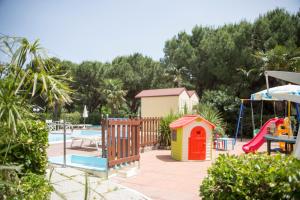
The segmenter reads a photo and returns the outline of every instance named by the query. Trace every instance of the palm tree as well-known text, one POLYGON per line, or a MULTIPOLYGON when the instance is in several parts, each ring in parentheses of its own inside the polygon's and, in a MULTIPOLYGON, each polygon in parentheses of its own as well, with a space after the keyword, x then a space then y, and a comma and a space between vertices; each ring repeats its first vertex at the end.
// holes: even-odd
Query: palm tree
POLYGON ((177 68, 177 67, 171 64, 169 66, 168 64, 166 71, 166 75, 169 77, 171 77, 175 87, 182 87, 183 85, 183 78, 184 74, 188 71, 186 67, 177 68))
POLYGON ((300 71, 300 48, 293 49, 289 49, 283 46, 278 45, 275 48, 270 50, 266 52, 261 51, 257 52, 254 56, 263 62, 263 65, 260 71, 263 72, 266 70, 276 70, 289 71, 293 71, 295 72, 300 71))
POLYGON ((124 98, 127 92, 123 90, 122 89, 123 85, 121 81, 116 79, 108 79, 104 81, 105 87, 105 88, 103 91, 106 97, 107 104, 110 109, 111 109, 112 113, 112 114, 116 114, 118 109, 120 109, 125 101, 125 98, 124 98))

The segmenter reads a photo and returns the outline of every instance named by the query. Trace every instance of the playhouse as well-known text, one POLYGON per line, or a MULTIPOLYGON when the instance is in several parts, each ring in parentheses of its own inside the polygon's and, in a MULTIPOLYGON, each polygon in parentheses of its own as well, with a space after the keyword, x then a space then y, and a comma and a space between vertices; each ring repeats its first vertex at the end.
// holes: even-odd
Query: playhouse
POLYGON ((182 161, 195 160, 211 160, 212 148, 212 135, 215 125, 198 115, 187 115, 178 119, 170 124, 170 127, 172 131, 171 136, 171 155, 173 159, 182 161))

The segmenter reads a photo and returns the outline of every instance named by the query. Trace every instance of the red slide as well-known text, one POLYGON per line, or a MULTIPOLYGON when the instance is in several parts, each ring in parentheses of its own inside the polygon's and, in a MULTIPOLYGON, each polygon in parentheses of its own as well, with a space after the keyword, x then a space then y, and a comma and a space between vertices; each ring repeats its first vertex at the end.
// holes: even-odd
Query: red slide
POLYGON ((266 141, 264 137, 267 133, 267 129, 270 125, 271 123, 275 123, 277 128, 278 125, 283 123, 283 119, 279 118, 274 118, 270 119, 262 126, 260 130, 254 138, 244 145, 243 146, 242 148, 245 153, 253 152, 260 148, 265 141, 266 141))

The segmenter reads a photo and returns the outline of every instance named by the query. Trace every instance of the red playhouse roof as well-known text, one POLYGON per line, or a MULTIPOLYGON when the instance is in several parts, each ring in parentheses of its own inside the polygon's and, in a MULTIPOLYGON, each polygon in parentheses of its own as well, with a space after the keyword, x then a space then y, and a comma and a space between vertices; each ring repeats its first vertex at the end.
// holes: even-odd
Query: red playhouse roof
POLYGON ((142 91, 135 96, 135 98, 148 97, 166 96, 176 96, 180 95, 183 91, 187 91, 186 90, 185 88, 167 88, 163 89, 159 89, 145 90, 142 91))
POLYGON ((199 115, 187 115, 185 116, 184 116, 178 119, 170 124, 170 128, 174 129, 179 128, 185 126, 194 121, 197 119, 201 119, 202 120, 208 124, 214 129, 215 127, 215 125, 199 115))

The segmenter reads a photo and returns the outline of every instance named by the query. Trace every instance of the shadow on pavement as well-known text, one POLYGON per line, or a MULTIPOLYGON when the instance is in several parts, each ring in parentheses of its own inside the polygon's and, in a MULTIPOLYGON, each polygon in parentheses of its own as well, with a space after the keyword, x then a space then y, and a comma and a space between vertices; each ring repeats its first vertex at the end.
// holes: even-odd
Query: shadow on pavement
POLYGON ((181 161, 177 161, 173 159, 172 159, 171 155, 156 155, 156 158, 162 161, 167 162, 179 162, 181 161))

